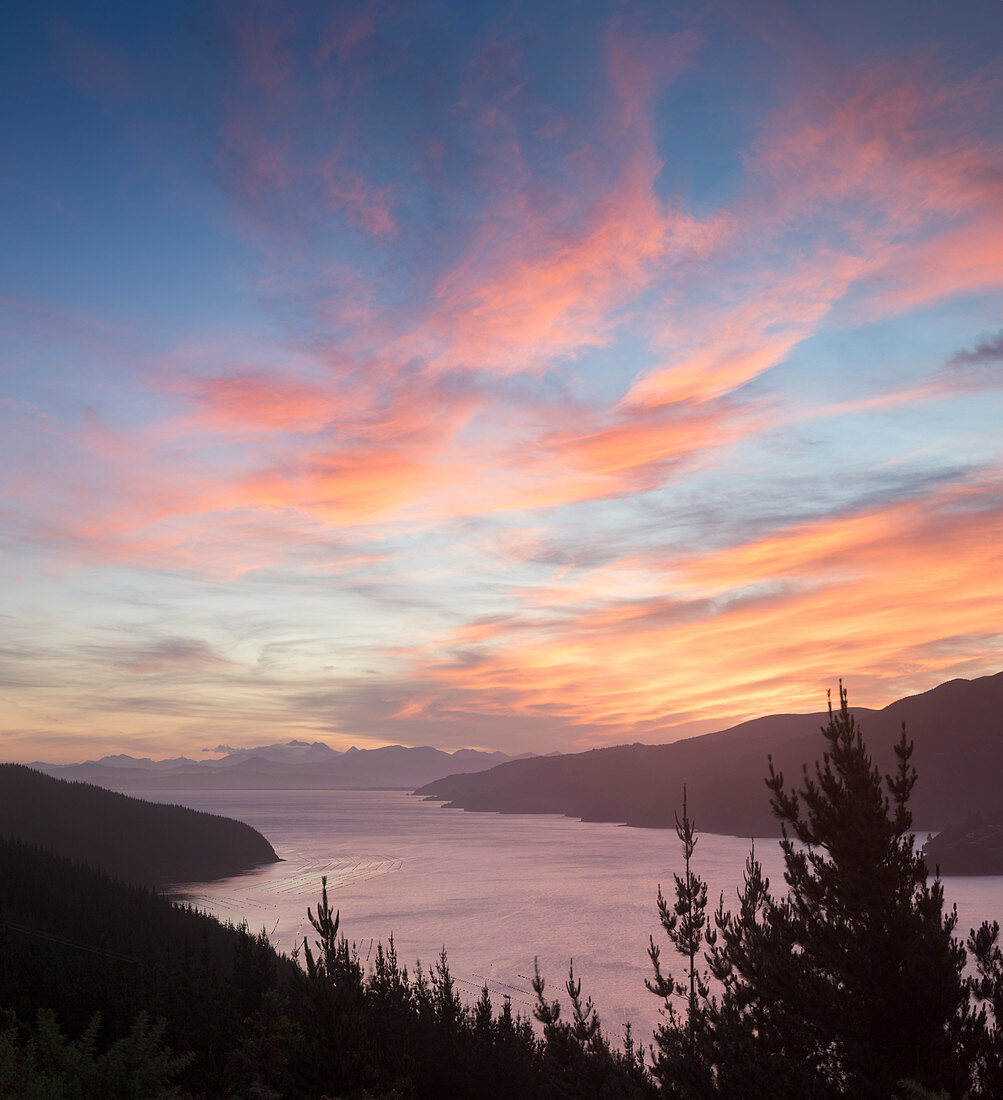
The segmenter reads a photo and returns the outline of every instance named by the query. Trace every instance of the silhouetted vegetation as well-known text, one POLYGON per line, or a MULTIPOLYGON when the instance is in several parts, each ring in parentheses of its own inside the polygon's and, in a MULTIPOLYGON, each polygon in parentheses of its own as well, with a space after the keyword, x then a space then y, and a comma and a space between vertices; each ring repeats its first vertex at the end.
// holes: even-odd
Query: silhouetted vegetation
POLYGON ((182 1080, 204 1087, 208 1095, 223 1095, 229 1057, 248 1037, 246 1019, 260 1009, 265 992, 290 986, 294 978, 295 965, 277 956, 266 939, 171 902, 145 888, 127 885, 16 840, 0 840, 0 1008, 13 1011, 22 1026, 34 1025, 39 1010, 52 1010, 56 1024, 73 1042, 93 1030, 91 1047, 100 1053, 121 1041, 128 1042, 141 1018, 164 1022, 162 1042, 174 1052, 194 1054, 182 1080))
POLYGON ((304 1015, 300 1017, 306 1039, 307 1095, 334 1087, 347 1095, 358 1095, 361 1088, 385 1096, 433 1098, 588 1097, 626 1100, 654 1095, 651 1081, 633 1052, 622 1052, 609 1043, 591 1006, 584 1012, 576 1000, 575 1021, 569 1026, 559 1020, 559 1009, 543 1000, 543 983, 539 981, 537 1015, 545 1027, 542 1041, 526 1018, 513 1015, 507 999, 497 1014, 485 986, 475 1006, 465 1006, 457 994, 444 951, 427 972, 419 966, 412 975, 399 964, 392 939, 386 949, 379 945, 373 969, 366 975, 355 950, 339 932, 339 918, 329 906, 325 882, 317 914, 309 913, 316 935, 313 949, 305 942, 304 1015))
POLYGON ((12 836, 100 870, 126 881, 150 886, 223 877, 279 860, 270 844, 261 834, 245 823, 179 806, 143 801, 86 783, 58 780, 21 765, 0 763, 0 836, 12 836))
POLYGON ((181 1094, 174 1081, 191 1059, 174 1057, 161 1043, 163 1024, 150 1027, 145 1016, 140 1014, 127 1036, 100 1053, 97 1048, 101 1022, 100 1015, 95 1015, 76 1042, 69 1040, 62 1034, 53 1011, 39 1010, 36 1027, 23 1026, 12 1013, 7 1013, 6 1026, 0 1025, 0 1096, 22 1100, 128 1100, 136 1096, 151 1100, 168 1100, 181 1094))

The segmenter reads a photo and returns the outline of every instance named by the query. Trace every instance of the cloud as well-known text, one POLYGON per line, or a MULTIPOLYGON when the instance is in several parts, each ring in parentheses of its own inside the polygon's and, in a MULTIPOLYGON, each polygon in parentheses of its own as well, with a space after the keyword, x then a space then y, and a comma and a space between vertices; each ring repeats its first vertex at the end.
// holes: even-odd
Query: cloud
POLYGON ((108 645, 89 645, 85 651, 89 657, 112 665, 122 670, 138 675, 190 673, 221 670, 233 666, 232 662, 218 654, 206 643, 199 639, 180 637, 164 637, 157 639, 139 640, 108 645))
POLYGON ((1003 329, 995 334, 985 337, 972 347, 955 353, 946 363, 947 367, 969 366, 973 365, 980 366, 1003 362, 1003 329))
MULTIPOLYGON (((567 145, 576 186, 560 195, 553 180, 535 176, 532 150, 518 142, 505 158, 487 157, 483 186, 494 201, 483 205, 459 258, 433 281, 430 296, 391 318, 377 306, 378 283, 362 293, 368 304, 343 340, 328 383, 236 372, 207 383, 201 400, 205 415, 268 434, 275 459, 234 479, 233 501, 259 511, 294 509, 323 523, 367 523, 407 515, 426 519, 503 509, 545 508, 648 490, 715 450, 765 425, 733 396, 782 363, 827 321, 836 305, 853 292, 886 309, 906 308, 907 302, 966 290, 973 266, 951 278, 950 234, 925 233, 941 219, 978 218, 958 231, 985 237, 991 151, 958 134, 957 115, 978 100, 978 84, 922 83, 891 63, 843 77, 844 86, 811 96, 773 119, 748 157, 750 187, 734 206, 700 221, 658 195, 655 184, 662 166, 654 139, 653 102, 657 92, 692 64, 701 40, 689 31, 650 42, 611 32, 605 52, 612 107, 589 144, 567 145), (549 371, 596 349, 612 348, 626 319, 650 334, 655 366, 639 370, 621 402, 610 410, 575 402, 576 430, 553 429, 567 405, 512 406, 492 377, 549 371), (580 167, 605 145, 619 150, 612 173, 580 167), (636 307, 655 286, 668 288, 667 303, 645 317, 636 307), (521 417, 538 431, 522 429, 513 452, 511 427, 521 417), (296 446, 279 442, 286 431, 303 436, 296 446), (944 284, 931 287, 928 269, 944 284)), ((527 107, 510 87, 468 88, 464 107, 492 133, 514 140, 527 107)), ((275 76, 251 82, 268 91, 273 110, 283 117, 290 76, 280 64, 275 76)), ((893 400, 925 399, 920 386, 893 400)), ((304 161, 295 176, 322 170, 304 161)))
POLYGON ((395 186, 374 186, 360 172, 340 167, 335 163, 327 167, 327 200, 334 208, 345 210, 353 220, 373 236, 384 237, 396 235, 400 230, 393 214, 395 186))
POLYGON ((109 106, 117 106, 140 86, 140 76, 133 59, 128 58, 121 49, 97 38, 57 17, 50 22, 47 29, 52 38, 57 67, 79 92, 93 96, 109 106))
POLYGON ((655 185, 663 165, 654 148, 654 93, 685 70, 701 40, 691 31, 640 44, 610 34, 605 61, 612 92, 610 113, 589 136, 570 137, 556 177, 533 175, 533 153, 513 138, 519 127, 510 103, 480 105, 486 128, 503 142, 503 157, 491 145, 484 179, 488 198, 463 256, 438 279, 429 316, 402 340, 402 354, 420 354, 434 370, 473 369, 504 374, 545 369, 549 363, 609 344, 622 320, 622 307, 656 280, 664 266, 704 252, 716 228, 660 200, 655 185))
POLYGON ((199 391, 194 395, 210 425, 223 429, 232 425, 269 432, 316 430, 335 415, 335 401, 321 386, 300 381, 286 374, 249 370, 206 379, 198 384, 199 391))
POLYGON ((725 713, 738 717, 815 707, 826 685, 840 674, 877 706, 959 669, 979 674, 997 670, 1003 595, 1000 547, 1003 525, 997 473, 969 486, 948 485, 929 497, 816 520, 713 552, 605 566, 600 574, 569 578, 571 600, 564 605, 551 594, 529 594, 536 607, 457 631, 454 652, 414 654, 423 713, 460 722, 463 716, 508 716, 517 729, 522 715, 547 715, 567 744, 671 737, 675 726, 725 713))
MULTIPOLYGON (((155 451, 149 427, 132 437, 91 425, 79 440, 92 462, 104 456, 104 503, 90 498, 84 523, 67 507, 69 539, 104 552, 212 563, 249 530, 290 524, 353 525, 555 507, 653 489, 769 423, 745 390, 817 333, 849 293, 893 309, 930 295, 962 292, 978 268, 969 249, 956 250, 964 269, 952 276, 957 234, 987 239, 986 215, 994 194, 991 150, 957 125, 959 111, 979 106, 980 83, 925 82, 891 63, 843 76, 843 86, 805 97, 770 120, 747 158, 746 189, 731 206, 700 220, 660 194, 654 102, 698 57, 702 40, 692 32, 643 37, 611 30, 604 46, 609 103, 587 132, 576 119, 545 174, 525 137, 502 159, 487 142, 481 197, 454 259, 428 280, 428 292, 387 309, 379 276, 343 272, 361 306, 333 304, 338 292, 304 298, 313 347, 284 366, 196 363, 164 387, 193 402, 193 414, 170 425, 155 451), (551 375, 599 348, 613 353, 627 321, 643 341, 620 401, 555 400, 542 388, 505 389, 509 374, 551 375), (192 530, 209 528, 215 547, 200 533, 200 554, 186 554, 192 530), (334 313, 341 329, 337 349, 324 345, 334 313)), ((294 117, 305 94, 318 92, 317 70, 294 63, 300 46, 293 22, 261 14, 234 22, 238 73, 249 95, 230 97, 228 119, 239 128, 262 108, 254 140, 288 142, 281 169, 266 188, 276 231, 292 216, 306 229, 323 217, 310 189, 352 152, 359 102, 347 93, 329 149, 316 149, 310 114, 294 117)), ((522 135, 531 109, 515 74, 513 86, 469 86, 464 109, 492 134, 522 135)), ((345 63, 360 83, 376 77, 352 52, 377 26, 368 16, 358 28, 337 26, 327 57, 346 34, 345 63)), ((262 534, 243 562, 274 562, 281 539, 262 534)), ((274 258, 284 272, 298 269, 286 249, 274 258)), ((923 387, 913 387, 894 400, 923 399, 923 387)), ((297 237, 291 247, 310 256, 310 245, 297 237)))

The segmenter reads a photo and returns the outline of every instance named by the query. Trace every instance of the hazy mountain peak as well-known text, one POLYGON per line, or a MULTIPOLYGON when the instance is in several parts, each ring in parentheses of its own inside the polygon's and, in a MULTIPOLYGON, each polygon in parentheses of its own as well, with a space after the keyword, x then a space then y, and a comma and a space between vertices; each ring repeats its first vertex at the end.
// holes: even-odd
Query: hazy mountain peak
POLYGON ((148 757, 140 758, 135 758, 123 753, 103 756, 96 761, 87 761, 87 763, 99 766, 119 768, 139 768, 153 770, 162 770, 197 763, 195 761, 183 756, 169 759, 157 760, 148 757))
POLYGON ((223 759, 211 762, 217 766, 223 766, 243 761, 253 757, 279 763, 297 763, 330 760, 342 754, 321 741, 309 742, 294 739, 287 742, 280 742, 267 745, 231 749, 223 759))
POLYGON ((198 761, 181 758, 171 762, 132 758, 124 753, 76 765, 33 765, 47 774, 105 785, 117 789, 241 789, 268 788, 305 789, 414 788, 450 773, 477 771, 513 759, 504 753, 465 749, 450 753, 430 746, 412 747, 389 745, 364 750, 354 746, 341 753, 322 742, 293 739, 269 745, 241 748, 219 745, 215 751, 228 750, 223 758, 198 761))

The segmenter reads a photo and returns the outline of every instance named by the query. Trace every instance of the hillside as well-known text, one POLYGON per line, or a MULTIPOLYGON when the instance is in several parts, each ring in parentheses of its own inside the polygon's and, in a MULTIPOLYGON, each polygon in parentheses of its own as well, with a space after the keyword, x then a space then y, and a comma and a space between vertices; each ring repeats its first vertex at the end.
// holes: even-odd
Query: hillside
POLYGON ((935 867, 944 875, 1003 875, 1003 814, 999 810, 988 819, 977 813, 960 825, 950 825, 925 844, 924 851, 927 865, 932 871, 935 867))
MULTIPOLYGON (((768 754, 791 781, 799 778, 803 765, 816 759, 823 745, 819 731, 827 716, 822 713, 767 716, 718 732, 661 746, 631 745, 555 757, 510 762, 478 775, 450 776, 415 792, 466 810, 518 813, 558 813, 587 820, 620 822, 634 826, 671 827, 686 783, 690 810, 700 830, 742 836, 774 836, 777 832, 764 784, 768 754)), ((1003 767, 1003 677, 1003 673, 970 681, 956 679, 919 695, 903 698, 880 710, 853 708, 878 767, 887 772, 894 768, 893 748, 904 720, 915 745, 914 763, 920 775, 912 801, 915 824, 921 829, 937 829, 951 821, 965 820, 973 808, 998 808, 1003 767)))
POLYGON ((322 742, 292 741, 282 744, 232 749, 222 758, 197 761, 182 757, 159 761, 120 754, 79 764, 57 765, 36 762, 30 766, 51 776, 91 783, 114 790, 327 789, 412 789, 446 775, 481 771, 517 758, 502 753, 463 749, 451 753, 430 747, 385 746, 375 749, 334 750, 322 742))
POLYGON ((151 885, 225 877, 260 865, 279 861, 271 845, 260 833, 242 822, 177 806, 147 802, 89 784, 52 778, 22 765, 2 764, 0 768, 0 837, 12 837, 98 869, 127 882, 151 885))
MULTIPOLYGON (((53 1009, 63 1030, 75 1038, 97 1011, 101 1014, 100 1046, 123 1040, 140 1013, 165 1022, 165 1042, 176 1052, 192 1051, 193 1060, 183 1077, 187 1095, 226 1095, 233 1086, 233 1051, 248 1039, 248 1018, 263 1007, 269 988, 289 988, 295 977, 294 964, 273 952, 266 940, 136 886, 129 885, 42 849, 0 836, 0 1010, 14 1010, 25 1024, 34 1023, 39 1009, 53 1009)), ((112 1093, 46 1091, 41 1082, 30 1096, 136 1095, 123 1086, 112 1093)), ((0 1096, 20 1095, 6 1090, 4 1073, 13 1067, 0 1059, 0 1096)), ((9 1026, 3 1011, 0 1027, 9 1026)))

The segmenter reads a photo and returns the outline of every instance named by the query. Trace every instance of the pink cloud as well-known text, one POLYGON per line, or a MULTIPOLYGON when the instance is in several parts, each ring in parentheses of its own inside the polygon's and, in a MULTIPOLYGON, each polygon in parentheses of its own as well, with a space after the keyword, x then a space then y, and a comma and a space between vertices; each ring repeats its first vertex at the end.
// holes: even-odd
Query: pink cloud
POLYGON ((219 426, 233 425, 271 432, 318 430, 334 413, 334 402, 322 387, 286 376, 250 371, 208 379, 199 385, 199 403, 203 414, 219 426))
MULTIPOLYGON (((651 102, 657 84, 668 82, 687 66, 700 40, 689 31, 658 42, 648 42, 640 55, 637 45, 611 36, 606 55, 616 103, 599 136, 603 149, 578 148, 568 159, 566 179, 541 199, 533 193, 517 146, 497 165, 493 188, 500 198, 477 231, 466 256, 438 282, 434 312, 409 340, 436 370, 463 367, 506 373, 543 369, 548 363, 609 342, 621 319, 617 311, 654 281, 664 265, 705 251, 717 230, 663 203, 654 187, 662 165, 655 151, 651 102), (600 172, 585 169, 593 158, 605 156, 618 166, 611 182, 600 172), (584 207, 579 214, 568 209, 570 194, 584 207)), ((509 134, 498 107, 493 109, 491 126, 509 134)))
POLYGON ((335 162, 324 171, 327 181, 326 194, 327 200, 333 207, 346 210, 349 216, 371 234, 378 237, 395 236, 399 230, 393 214, 395 188, 391 185, 374 186, 360 173, 340 166, 335 162))
POLYGON ((316 52, 316 63, 321 66, 327 65, 333 57, 338 63, 344 64, 359 45, 371 37, 374 33, 380 13, 381 5, 371 0, 367 0, 350 10, 339 10, 332 13, 316 52))
POLYGON ((925 70, 922 83, 911 69, 889 64, 848 76, 832 94, 811 94, 770 122, 748 161, 751 187, 720 222, 714 249, 706 262, 711 277, 700 279, 667 315, 660 338, 667 361, 637 378, 626 403, 648 405, 730 393, 783 362, 797 345, 818 332, 837 305, 850 294, 856 314, 869 320, 951 296, 999 287, 1003 281, 1001 218, 1003 211, 1003 164, 997 147, 976 136, 965 112, 985 110, 986 84, 978 77, 953 85, 925 70))
POLYGON ((92 96, 106 103, 117 105, 140 86, 139 73, 132 61, 110 42, 103 41, 58 17, 49 24, 59 65, 79 91, 92 96))

